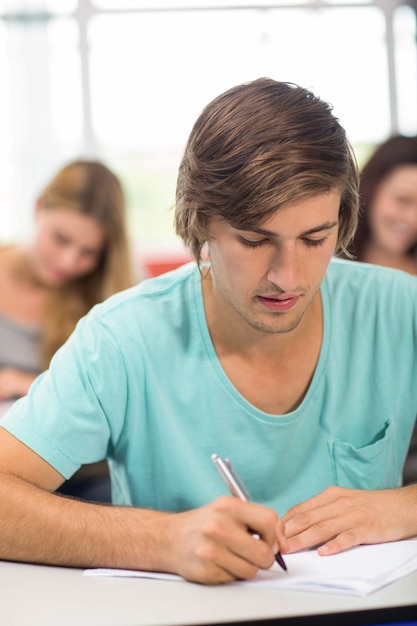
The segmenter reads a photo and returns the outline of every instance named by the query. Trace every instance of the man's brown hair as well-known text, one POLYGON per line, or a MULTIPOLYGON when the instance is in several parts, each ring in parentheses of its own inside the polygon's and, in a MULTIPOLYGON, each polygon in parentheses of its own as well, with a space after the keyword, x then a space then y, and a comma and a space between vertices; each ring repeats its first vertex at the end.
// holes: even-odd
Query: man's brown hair
POLYGON ((344 130, 332 112, 332 107, 309 91, 292 83, 280 82, 267 78, 260 79, 233 87, 217 97, 205 107, 193 126, 179 169, 176 197, 175 228, 197 261, 200 261, 202 247, 209 237, 209 224, 214 219, 224 219, 235 228, 250 230, 265 221, 284 205, 337 188, 341 193, 337 250, 345 251, 355 231, 358 217, 358 172, 355 157, 344 130))

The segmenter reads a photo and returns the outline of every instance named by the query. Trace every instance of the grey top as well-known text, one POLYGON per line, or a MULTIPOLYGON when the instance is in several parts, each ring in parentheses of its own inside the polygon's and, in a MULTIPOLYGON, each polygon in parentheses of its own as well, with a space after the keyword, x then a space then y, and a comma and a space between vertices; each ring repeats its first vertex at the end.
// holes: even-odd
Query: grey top
POLYGON ((0 313, 0 368, 7 367, 13 367, 36 374, 40 373, 42 369, 40 355, 40 338, 41 332, 39 327, 14 321, 0 313))

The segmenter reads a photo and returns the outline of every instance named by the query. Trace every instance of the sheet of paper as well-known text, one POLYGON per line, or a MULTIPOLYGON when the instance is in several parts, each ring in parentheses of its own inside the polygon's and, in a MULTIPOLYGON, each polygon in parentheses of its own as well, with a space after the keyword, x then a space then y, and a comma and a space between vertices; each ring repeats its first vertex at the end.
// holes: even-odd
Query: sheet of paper
MULTIPOLYGON (((276 563, 269 571, 260 571, 256 577, 248 581, 239 581, 230 584, 270 587, 282 589, 341 593, 355 595, 367 595, 406 575, 417 569, 417 540, 411 540, 373 545, 359 546, 339 554, 325 557, 320 556, 313 550, 284 556, 289 572, 284 572, 276 563)), ((96 576, 137 577, 176 581, 183 581, 182 577, 171 574, 132 570, 110 569, 85 569, 85 575, 96 576)))

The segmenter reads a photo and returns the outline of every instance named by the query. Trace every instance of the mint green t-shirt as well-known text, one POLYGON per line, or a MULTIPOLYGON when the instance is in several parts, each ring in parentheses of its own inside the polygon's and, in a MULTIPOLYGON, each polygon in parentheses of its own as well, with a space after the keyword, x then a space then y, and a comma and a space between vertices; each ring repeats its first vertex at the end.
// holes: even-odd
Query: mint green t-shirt
POLYGON ((417 413, 417 280, 402 272, 334 259, 331 263, 321 287, 324 321, 324 332, 320 356, 311 384, 299 408, 285 415, 270 415, 255 408, 234 388, 222 369, 212 345, 205 318, 199 272, 191 263, 163 276, 149 280, 96 306, 78 325, 72 336, 54 357, 50 369, 36 380, 27 397, 17 402, 0 424, 37 452, 68 479, 81 465, 108 457, 114 502, 176 512, 200 506, 227 492, 210 458, 213 452, 230 459, 245 482, 254 501, 271 506, 281 515, 291 506, 334 484, 368 490, 400 486, 402 469, 417 413))

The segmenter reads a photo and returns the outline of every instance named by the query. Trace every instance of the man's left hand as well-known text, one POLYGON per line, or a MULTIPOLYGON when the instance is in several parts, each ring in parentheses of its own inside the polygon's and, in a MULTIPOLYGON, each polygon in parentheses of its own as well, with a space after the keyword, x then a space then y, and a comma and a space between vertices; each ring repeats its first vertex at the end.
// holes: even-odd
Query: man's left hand
POLYGON ((295 552, 308 548, 318 546, 318 553, 322 555, 331 555, 360 544, 372 544, 403 539, 417 535, 417 484, 407 487, 374 491, 352 489, 333 486, 328 488, 319 494, 289 509, 282 519, 284 525, 287 542, 285 552, 295 552))

